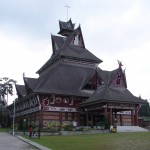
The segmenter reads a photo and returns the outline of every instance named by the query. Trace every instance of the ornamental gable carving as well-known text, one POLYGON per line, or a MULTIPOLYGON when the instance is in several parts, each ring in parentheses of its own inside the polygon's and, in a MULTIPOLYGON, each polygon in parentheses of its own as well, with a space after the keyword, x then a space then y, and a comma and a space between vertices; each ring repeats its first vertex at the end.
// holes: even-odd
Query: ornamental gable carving
POLYGON ((121 71, 119 71, 115 76, 112 81, 111 80, 110 86, 121 87, 125 87, 124 79, 121 71))

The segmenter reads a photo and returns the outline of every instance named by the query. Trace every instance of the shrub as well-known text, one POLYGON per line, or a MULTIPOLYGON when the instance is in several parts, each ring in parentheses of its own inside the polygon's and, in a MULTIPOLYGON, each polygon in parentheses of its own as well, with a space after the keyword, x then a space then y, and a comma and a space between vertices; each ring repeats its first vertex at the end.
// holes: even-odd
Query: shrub
POLYGON ((74 128, 72 124, 68 125, 66 125, 62 128, 64 128, 64 131, 73 131, 74 128))

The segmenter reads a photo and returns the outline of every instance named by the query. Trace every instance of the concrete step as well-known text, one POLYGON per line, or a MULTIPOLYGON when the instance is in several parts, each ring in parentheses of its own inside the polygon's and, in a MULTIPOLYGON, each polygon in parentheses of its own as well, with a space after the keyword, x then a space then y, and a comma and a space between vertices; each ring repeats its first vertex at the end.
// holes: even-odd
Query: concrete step
POLYGON ((138 126, 117 126, 117 132, 147 132, 148 130, 138 126))

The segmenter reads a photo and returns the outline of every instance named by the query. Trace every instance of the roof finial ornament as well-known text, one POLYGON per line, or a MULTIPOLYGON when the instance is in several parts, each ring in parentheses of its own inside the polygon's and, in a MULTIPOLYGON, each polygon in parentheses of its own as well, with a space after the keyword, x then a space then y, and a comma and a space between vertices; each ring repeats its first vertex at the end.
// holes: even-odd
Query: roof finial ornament
POLYGON ((71 8, 68 4, 65 6, 63 6, 67 8, 67 22, 68 20, 68 9, 71 8))
POLYGON ((25 72, 23 72, 23 79, 25 76, 25 72))
POLYGON ((120 68, 123 66, 121 61, 117 60, 119 65, 119 69, 120 68))

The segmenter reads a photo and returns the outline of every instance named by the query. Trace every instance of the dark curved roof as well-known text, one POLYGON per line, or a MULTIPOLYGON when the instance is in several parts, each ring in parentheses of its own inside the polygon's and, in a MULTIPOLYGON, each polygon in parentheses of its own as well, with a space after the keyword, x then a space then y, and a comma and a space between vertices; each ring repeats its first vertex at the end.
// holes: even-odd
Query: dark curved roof
POLYGON ((25 80, 26 82, 33 91, 33 92, 44 93, 67 94, 70 95, 86 96, 89 96, 89 94, 84 91, 81 90, 81 87, 84 81, 85 77, 90 75, 92 76, 95 71, 96 66, 89 66, 81 64, 68 62, 59 61, 59 62, 54 65, 54 66, 50 68, 43 74, 38 78, 36 79, 29 78, 25 78, 25 80))
POLYGON ((124 102, 137 103, 146 103, 146 101, 135 96, 127 89, 125 88, 119 87, 105 86, 106 85, 99 87, 95 92, 94 94, 90 96, 90 98, 86 100, 86 101, 81 104, 81 105, 85 105, 91 103, 96 103, 113 101, 118 102, 116 101, 120 102, 124 102))
POLYGON ((24 85, 20 85, 16 84, 16 86, 17 94, 22 97, 26 96, 27 95, 25 86, 24 85))
POLYGON ((75 24, 73 24, 71 19, 66 22, 62 21, 59 21, 60 32, 59 30, 58 34, 64 35, 67 35, 74 30, 75 24))
POLYGON ((102 62, 102 61, 86 49, 80 47, 72 46, 68 46, 60 52, 60 55, 63 56, 71 58, 74 58, 88 61, 92 61, 98 63, 102 62))
POLYGON ((127 87, 127 85, 125 72, 123 72, 121 68, 118 68, 114 70, 110 71, 103 70, 99 68, 97 68, 97 71, 98 73, 102 78, 107 85, 110 85, 111 82, 115 76, 115 74, 116 76, 118 72, 121 71, 123 78, 125 86, 126 89, 127 87))
POLYGON ((47 68, 51 66, 54 62, 63 57, 64 58, 69 58, 79 60, 79 61, 82 60, 89 62, 96 63, 100 63, 103 61, 97 57, 85 48, 84 43, 83 37, 82 36, 82 32, 80 26, 72 32, 67 38, 57 36, 53 36, 52 34, 52 41, 53 53, 51 57, 51 58, 36 72, 40 74, 47 70, 47 68), (72 39, 73 40, 76 33, 80 34, 82 39, 82 46, 78 46, 71 44, 72 39))
POLYGON ((119 70, 119 68, 111 71, 101 70, 103 69, 98 68, 97 71, 98 73, 103 79, 107 85, 111 82, 113 78, 117 73, 119 70))

